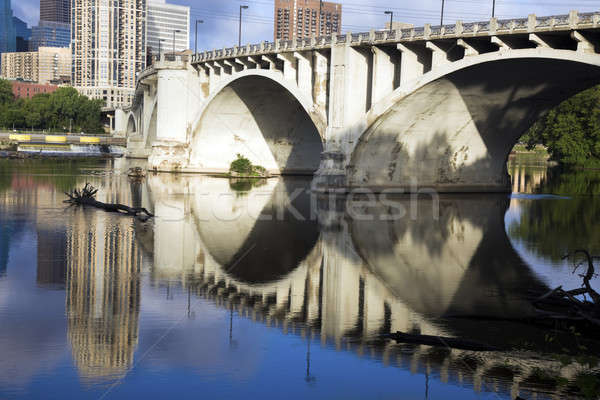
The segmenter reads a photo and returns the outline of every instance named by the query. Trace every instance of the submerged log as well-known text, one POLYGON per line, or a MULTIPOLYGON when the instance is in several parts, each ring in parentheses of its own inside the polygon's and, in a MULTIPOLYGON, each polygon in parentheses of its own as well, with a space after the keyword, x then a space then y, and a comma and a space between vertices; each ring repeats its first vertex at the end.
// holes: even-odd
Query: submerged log
POLYGON ((100 202, 95 199, 98 189, 95 188, 88 183, 85 186, 82 190, 76 189, 72 190, 70 193, 64 192, 70 198, 63 202, 75 205, 91 206, 110 212, 122 213, 128 215, 145 219, 153 217, 155 216, 144 208, 135 208, 120 204, 106 203, 100 202))
POLYGON ((432 346, 463 350, 476 351, 498 351, 501 349, 489 345, 467 340, 437 336, 423 335, 411 334, 403 333, 398 331, 398 332, 385 335, 383 336, 394 340, 400 343, 406 343, 432 346))

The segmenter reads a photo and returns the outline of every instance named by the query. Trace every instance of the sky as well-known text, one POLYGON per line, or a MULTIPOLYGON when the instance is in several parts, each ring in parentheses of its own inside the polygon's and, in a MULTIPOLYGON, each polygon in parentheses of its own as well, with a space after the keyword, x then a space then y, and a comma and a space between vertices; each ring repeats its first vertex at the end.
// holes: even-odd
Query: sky
MULTIPOLYGON (((273 40, 273 30, 274 0, 166 0, 170 3, 191 6, 191 39, 190 48, 194 47, 194 21, 200 19, 205 22, 198 27, 198 50, 207 50, 233 46, 237 44, 238 30, 239 6, 243 4, 250 7, 244 14, 242 43, 258 43, 264 40, 273 40)), ((364 32, 374 28, 383 28, 390 17, 383 12, 391 9, 394 13, 394 20, 422 26, 427 22, 437 26, 440 22, 441 0, 338 0, 343 6, 342 24, 344 32, 364 32)), ((498 18, 521 18, 533 13, 541 16, 565 14, 574 9, 584 12, 600 10, 597 0, 496 0, 496 14, 498 18)), ((476 21, 489 19, 492 11, 492 0, 445 0, 445 23, 453 23, 458 20, 465 21, 476 21)), ((39 18, 39 0, 12 0, 14 14, 30 24, 36 24, 39 18)))

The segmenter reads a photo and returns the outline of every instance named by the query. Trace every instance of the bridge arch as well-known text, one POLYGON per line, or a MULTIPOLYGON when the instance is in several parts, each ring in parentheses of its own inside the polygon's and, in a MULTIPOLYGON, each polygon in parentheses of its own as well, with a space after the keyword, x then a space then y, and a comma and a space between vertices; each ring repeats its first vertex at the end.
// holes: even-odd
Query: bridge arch
POLYGON ((128 117, 127 130, 127 136, 138 133, 137 132, 137 125, 135 115, 131 112, 130 112, 128 117))
POLYGON ((511 149, 526 130, 545 113, 561 102, 581 91, 600 83, 600 55, 546 48, 531 49, 507 50, 473 56, 436 68, 422 77, 399 88, 372 108, 366 116, 363 126, 367 127, 352 152, 348 170, 348 185, 376 189, 395 188, 412 189, 422 186, 445 192, 486 191, 510 191, 506 162, 511 149))
POLYGON ((192 126, 190 141, 189 169, 201 172, 228 172, 230 163, 241 153, 255 164, 263 166, 272 173, 285 174, 312 175, 318 168, 323 147, 323 138, 326 124, 316 110, 312 101, 302 93, 293 82, 286 81, 280 72, 261 70, 248 70, 236 74, 222 81, 203 104, 192 126))

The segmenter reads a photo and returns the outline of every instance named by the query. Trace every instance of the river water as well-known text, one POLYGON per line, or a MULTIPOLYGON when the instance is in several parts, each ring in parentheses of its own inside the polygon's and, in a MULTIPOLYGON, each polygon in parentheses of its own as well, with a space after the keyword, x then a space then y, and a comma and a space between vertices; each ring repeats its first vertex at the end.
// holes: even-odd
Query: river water
POLYGON ((517 321, 534 313, 529 299, 557 286, 576 289, 581 283, 562 256, 578 247, 600 252, 600 174, 592 171, 562 172, 538 163, 517 159, 509 164, 514 183, 514 195, 390 196, 371 199, 368 195, 322 198, 310 194, 308 179, 292 178, 245 182, 202 176, 159 174, 137 181, 125 175, 131 164, 124 160, 96 161, 0 161, 0 399, 24 398, 75 399, 175 398, 478 399, 597 397, 599 390, 595 343, 517 321), (98 200, 145 207, 157 216, 146 222, 125 216, 66 206, 64 192, 88 183, 99 188, 98 200), (396 331, 463 339, 498 347, 500 351, 484 352, 398 343, 381 335, 396 331))

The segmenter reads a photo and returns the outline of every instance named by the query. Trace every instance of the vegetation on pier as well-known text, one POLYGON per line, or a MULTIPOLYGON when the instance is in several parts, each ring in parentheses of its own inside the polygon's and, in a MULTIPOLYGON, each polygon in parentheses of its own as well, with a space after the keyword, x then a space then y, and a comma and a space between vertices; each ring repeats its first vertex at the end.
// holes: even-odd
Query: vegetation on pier
POLYGON ((104 102, 101 100, 92 100, 78 93, 73 87, 62 87, 50 94, 39 94, 30 99, 15 99, 10 81, 0 79, 0 127, 12 129, 32 129, 71 132, 104 133, 101 111, 104 102))
POLYGON ((268 177, 268 173, 264 167, 252 164, 252 162, 241 154, 237 154, 237 159, 233 161, 230 165, 230 170, 229 175, 232 177, 252 177, 261 178, 268 177))

